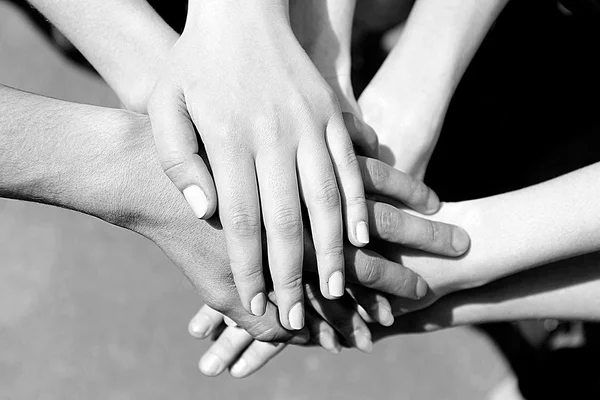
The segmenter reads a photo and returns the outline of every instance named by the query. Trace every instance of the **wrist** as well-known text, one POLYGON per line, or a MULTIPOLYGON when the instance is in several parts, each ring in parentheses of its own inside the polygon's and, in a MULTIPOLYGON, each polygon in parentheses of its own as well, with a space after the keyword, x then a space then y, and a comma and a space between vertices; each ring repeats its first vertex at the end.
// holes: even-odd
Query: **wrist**
POLYGON ((279 21, 285 21, 289 24, 289 13, 288 0, 192 0, 188 2, 188 12, 187 16, 186 29, 190 26, 200 26, 203 30, 205 26, 223 25, 230 21, 238 21, 241 25, 258 19, 265 23, 273 23, 279 21))

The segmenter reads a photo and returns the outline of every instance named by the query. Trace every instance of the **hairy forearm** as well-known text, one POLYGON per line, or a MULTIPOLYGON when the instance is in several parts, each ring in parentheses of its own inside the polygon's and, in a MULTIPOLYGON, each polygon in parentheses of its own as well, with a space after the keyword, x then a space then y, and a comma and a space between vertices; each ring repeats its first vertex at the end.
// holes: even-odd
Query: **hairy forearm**
POLYGON ((145 0, 85 0, 28 0, 32 5, 61 30, 81 52, 115 91, 123 104, 129 109, 140 112, 145 112, 147 99, 153 87, 160 68, 162 67, 164 58, 179 36, 171 29, 145 0))
POLYGON ((155 160, 155 153, 152 141, 150 123, 147 117, 130 112, 61 101, 24 92, 0 85, 0 196, 49 204, 89 214, 126 228, 150 226, 150 222, 156 222, 157 210, 168 210, 170 202, 178 204, 180 194, 174 191, 155 160))

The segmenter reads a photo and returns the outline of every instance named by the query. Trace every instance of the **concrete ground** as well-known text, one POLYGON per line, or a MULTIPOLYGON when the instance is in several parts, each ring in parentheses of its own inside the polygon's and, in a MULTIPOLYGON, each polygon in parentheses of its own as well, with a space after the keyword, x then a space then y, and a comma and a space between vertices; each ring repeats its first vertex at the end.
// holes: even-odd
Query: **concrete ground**
MULTIPOLYGON (((201 304, 190 285, 164 255, 148 240, 89 217, 55 208, 0 199, 0 399, 109 399, 114 400, 137 399, 362 399, 366 398, 429 399, 486 399, 492 387, 511 374, 495 348, 486 338, 469 329, 456 329, 433 334, 398 337, 377 344, 371 356, 348 350, 336 357, 318 349, 289 348, 260 372, 244 380, 235 380, 227 375, 214 379, 205 378, 197 371, 196 362, 208 343, 196 341, 187 335, 187 322, 201 304)), ((0 83, 37 93, 72 101, 111 106, 118 106, 115 96, 101 80, 70 64, 54 51, 23 15, 9 4, 0 0, 0 83)))

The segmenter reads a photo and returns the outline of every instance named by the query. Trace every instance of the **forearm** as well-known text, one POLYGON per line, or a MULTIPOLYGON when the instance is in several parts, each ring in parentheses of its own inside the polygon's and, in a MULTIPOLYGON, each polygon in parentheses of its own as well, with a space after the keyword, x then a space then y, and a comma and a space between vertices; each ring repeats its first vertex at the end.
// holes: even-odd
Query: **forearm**
POLYGON ((597 181, 600 174, 600 163, 598 163, 543 183, 520 190, 486 198, 466 202, 445 205, 439 215, 441 220, 464 227, 471 237, 471 248, 466 255, 458 259, 441 259, 421 254, 410 254, 400 257, 402 264, 422 275, 433 289, 443 287, 441 295, 450 287, 454 290, 481 286, 497 279, 548 263, 600 250, 600 186, 597 181))
POLYGON ((32 5, 61 30, 81 52, 115 91, 123 104, 129 109, 140 112, 146 112, 146 103, 164 59, 179 36, 171 29, 145 0, 105 0, 101 1, 55 0, 28 0, 32 5))
POLYGON ((374 337, 379 338, 405 333, 426 332, 447 328, 493 322, 506 322, 533 319, 546 319, 600 321, 600 253, 592 253, 586 255, 564 260, 508 277, 479 288, 452 293, 425 309, 396 318, 396 324, 388 329, 374 326, 374 337))
POLYGON ((349 74, 350 70, 350 46, 352 30, 352 25, 356 0, 307 0, 290 0, 290 14, 291 24, 295 34, 301 44, 325 78, 336 77, 339 71, 344 71, 349 74))
POLYGON ((415 4, 398 42, 378 72, 361 97, 360 102, 366 121, 376 126, 387 118, 398 118, 399 113, 407 126, 399 126, 398 132, 381 135, 381 143, 392 148, 403 148, 401 157, 396 157, 399 168, 409 170, 412 165, 418 165, 420 161, 410 157, 429 157, 435 145, 444 116, 454 91, 488 31, 508 0, 463 1, 459 0, 418 0, 415 4), (423 119, 427 120, 430 126, 419 123, 423 119), (410 124, 417 124, 417 129, 411 129, 410 124))
POLYGON ((290 0, 290 17, 293 30, 300 43, 307 53, 321 74, 336 93, 342 110, 357 115, 361 115, 360 110, 357 106, 352 88, 350 76, 351 70, 351 57, 350 50, 351 46, 352 28, 356 0, 290 0))
POLYGON ((0 196, 4 197, 49 204, 89 214, 117 225, 131 229, 156 219, 150 211, 151 206, 161 203, 157 208, 169 209, 169 202, 176 203, 180 200, 178 192, 173 193, 171 186, 155 161, 149 120, 143 116, 125 111, 65 102, 20 91, 0 85, 0 196))
POLYGON ((596 252, 560 261, 516 275, 477 289, 448 296, 448 303, 447 307, 451 307, 453 325, 460 325, 489 322, 550 318, 570 320, 583 320, 600 321, 600 253, 596 252))

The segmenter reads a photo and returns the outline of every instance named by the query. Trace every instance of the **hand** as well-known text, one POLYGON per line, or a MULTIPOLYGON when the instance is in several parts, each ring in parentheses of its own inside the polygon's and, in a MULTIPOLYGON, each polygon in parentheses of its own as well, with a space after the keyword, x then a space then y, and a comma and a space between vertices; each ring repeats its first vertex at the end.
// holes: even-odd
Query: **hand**
POLYGON ((219 194, 219 213, 224 229, 232 273, 244 308, 256 316, 264 314, 266 302, 266 288, 263 272, 261 237, 261 208, 265 226, 270 270, 278 302, 280 321, 286 329, 299 329, 303 326, 302 265, 303 233, 301 198, 306 206, 316 249, 321 292, 330 299, 342 296, 344 288, 343 239, 345 225, 349 241, 357 247, 368 243, 368 215, 359 167, 336 98, 293 36, 283 2, 272 0, 267 2, 196 2, 190 5, 189 21, 184 32, 172 51, 169 64, 154 91, 149 106, 158 153, 163 169, 186 198, 199 217, 206 218, 215 211, 216 195, 206 166, 198 154, 199 147, 194 125, 205 146, 219 194))
MULTIPOLYGON (((192 336, 203 339, 212 336, 216 341, 203 356, 199 362, 200 371, 207 376, 216 376, 222 373, 226 368, 230 368, 230 373, 235 377, 246 377, 261 367, 271 358, 284 349, 283 345, 274 345, 255 341, 243 330, 219 313, 204 305, 190 322, 189 329, 192 336), (198 330, 204 334, 197 334, 198 330)), ((305 287, 310 304, 315 308, 307 307, 307 323, 313 339, 308 345, 317 344, 334 354, 339 354, 341 347, 338 335, 346 343, 368 353, 372 350, 371 332, 350 301, 334 300, 327 300, 320 296, 317 286, 311 287, 311 283, 305 283, 305 287)))
POLYGON ((361 96, 359 101, 365 123, 369 124, 378 134, 380 146, 380 159, 420 180, 424 179, 427 167, 440 134, 447 109, 453 92, 444 89, 441 85, 435 93, 422 94, 419 90, 409 88, 419 83, 403 84, 397 84, 407 89, 390 93, 387 85, 391 85, 390 78, 396 81, 409 80, 414 80, 413 75, 399 69, 394 77, 386 75, 380 79, 376 77, 367 87, 361 96))
MULTIPOLYGON (((78 118, 78 121, 87 121, 85 125, 104 127, 105 135, 95 133, 86 139, 81 158, 85 160, 95 147, 105 149, 90 160, 100 165, 88 166, 98 176, 88 178, 95 182, 103 182, 90 188, 103 187, 100 191, 89 191, 93 196, 83 208, 87 213, 92 207, 103 206, 102 210, 92 212, 110 222, 137 232, 153 240, 181 269, 198 290, 206 304, 231 318, 254 338, 264 341, 303 343, 309 338, 307 329, 294 334, 282 328, 277 322, 276 306, 271 302, 267 302, 267 313, 259 318, 246 312, 239 301, 227 263, 224 235, 218 228, 218 223, 209 223, 196 220, 182 198, 154 161, 156 154, 151 141, 149 120, 143 116, 118 110, 104 110, 92 107, 95 113, 102 110, 100 118, 78 118)), ((468 237, 462 229, 454 226, 433 223, 425 219, 415 217, 394 207, 381 207, 385 214, 372 207, 375 223, 371 235, 387 237, 389 241, 404 243, 451 256, 461 255, 468 246, 468 237), (466 238, 459 252, 453 246, 453 238, 466 238), (403 229, 398 231, 394 222, 403 224, 403 229), (434 236, 432 241, 431 232, 438 232, 434 236)), ((385 260, 373 251, 359 249, 347 244, 346 259, 349 281, 398 296, 417 298, 418 275, 396 263, 385 260)), ((436 194, 421 183, 378 161, 360 157, 359 163, 368 192, 403 200, 414 208, 425 211, 438 209, 439 203, 436 194)), ((314 258, 314 249, 307 240, 307 264, 314 258)), ((379 312, 376 308, 367 306, 374 316, 379 312)), ((67 155, 72 158, 77 156, 71 151, 67 155)), ((80 196, 78 201, 87 200, 80 196)))
POLYGON ((351 136, 354 146, 360 154, 374 158, 378 158, 379 150, 378 137, 374 130, 362 122, 362 113, 355 97, 351 80, 351 41, 355 2, 354 0, 289 0, 291 26, 297 39, 316 67, 335 94, 344 115, 345 124, 351 136))
MULTIPOLYGON (((102 149, 99 156, 92 157, 90 169, 101 176, 84 177, 85 181, 91 180, 100 190, 94 191, 93 205, 101 205, 109 209, 96 214, 110 222, 134 231, 148 238, 158 245, 181 270, 198 291, 205 303, 233 319, 255 338, 268 342, 282 342, 303 343, 309 340, 309 333, 307 329, 291 332, 284 329, 278 322, 276 305, 268 301, 264 315, 257 317, 247 313, 240 303, 229 268, 224 236, 217 221, 204 222, 196 219, 184 200, 156 163, 156 153, 152 138, 150 122, 147 117, 119 110, 105 110, 103 118, 79 119, 86 122, 84 126, 99 126, 107 135, 92 134, 85 142, 88 147, 102 149)), ((86 148, 81 150, 83 160, 95 153, 86 148)), ((79 197, 87 198, 77 191, 79 197)))

